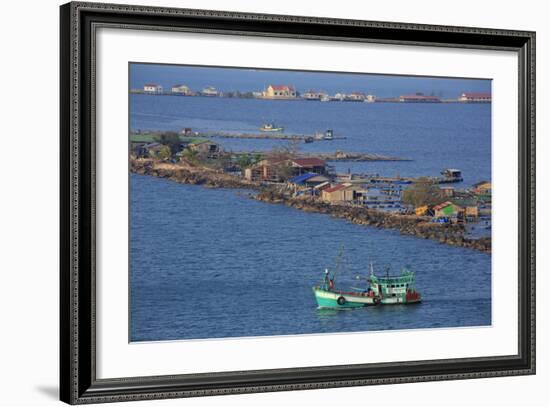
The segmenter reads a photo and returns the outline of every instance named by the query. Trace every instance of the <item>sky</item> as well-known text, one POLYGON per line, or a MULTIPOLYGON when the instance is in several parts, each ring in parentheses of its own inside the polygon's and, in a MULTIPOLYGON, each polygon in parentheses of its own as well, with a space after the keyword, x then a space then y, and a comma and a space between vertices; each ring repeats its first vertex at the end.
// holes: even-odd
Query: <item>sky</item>
POLYGON ((293 85, 298 92, 304 92, 311 89, 316 90, 322 90, 331 94, 340 92, 347 93, 355 91, 375 95, 379 97, 389 97, 420 92, 429 95, 431 94, 445 98, 456 98, 463 92, 491 92, 491 79, 466 79, 368 74, 331 73, 321 72, 253 69, 249 68, 229 68, 175 65, 130 63, 130 89, 141 88, 147 83, 161 84, 166 90, 176 84, 184 84, 196 91, 210 85, 221 91, 262 91, 268 84, 287 85, 293 85))

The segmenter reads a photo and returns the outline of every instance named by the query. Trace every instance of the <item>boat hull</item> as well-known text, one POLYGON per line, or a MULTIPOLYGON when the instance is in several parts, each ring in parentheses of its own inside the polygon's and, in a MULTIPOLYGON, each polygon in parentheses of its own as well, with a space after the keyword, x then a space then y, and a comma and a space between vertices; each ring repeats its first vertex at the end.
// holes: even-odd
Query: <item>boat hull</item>
POLYGON ((313 291, 319 308, 358 308, 377 304, 374 298, 364 295, 360 295, 360 293, 347 293, 336 291, 327 291, 314 286, 313 291))
POLYGON ((405 297, 400 297, 391 297, 381 298, 380 300, 380 304, 383 305, 392 305, 405 304, 409 304, 420 303, 421 299, 420 298, 416 299, 408 299, 405 297))

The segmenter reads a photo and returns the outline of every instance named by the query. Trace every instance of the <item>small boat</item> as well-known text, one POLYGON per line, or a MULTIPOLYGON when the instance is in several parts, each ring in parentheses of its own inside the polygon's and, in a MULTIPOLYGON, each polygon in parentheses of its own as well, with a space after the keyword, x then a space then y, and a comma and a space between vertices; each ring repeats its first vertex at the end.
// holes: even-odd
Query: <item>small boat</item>
POLYGON ((314 142, 315 139, 313 138, 315 137, 309 136, 305 138, 304 141, 306 143, 310 143, 314 142))
POLYGON ((319 309, 331 308, 335 309, 358 308, 373 305, 410 304, 421 302, 421 295, 416 290, 414 273, 403 267, 401 275, 380 277, 375 276, 372 264, 371 264, 370 276, 366 279, 367 285, 364 289, 354 287, 349 290, 340 290, 335 288, 335 272, 331 276, 328 269, 325 270, 323 282, 317 286, 313 287, 313 292, 319 309))
POLYGON ((284 128, 275 126, 273 123, 265 123, 267 124, 263 124, 260 128, 260 131, 269 132, 280 132, 284 131, 284 128))
POLYGON ((444 169, 441 173, 442 177, 438 177, 437 176, 436 181, 441 184, 448 183, 455 183, 462 182, 463 180, 462 174, 461 170, 457 169, 444 169))

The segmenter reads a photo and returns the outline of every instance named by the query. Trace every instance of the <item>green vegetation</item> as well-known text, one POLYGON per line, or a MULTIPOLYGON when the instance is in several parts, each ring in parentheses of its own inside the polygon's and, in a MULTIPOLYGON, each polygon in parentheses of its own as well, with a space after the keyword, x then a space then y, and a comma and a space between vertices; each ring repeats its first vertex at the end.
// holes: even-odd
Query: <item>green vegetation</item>
POLYGON ((198 161, 198 151, 195 150, 191 150, 186 148, 182 153, 182 156, 188 163, 196 165, 198 161))
POLYGON ((168 160, 172 157, 172 153, 170 147, 166 145, 164 145, 158 150, 157 154, 157 158, 164 161, 168 160))
POLYGON ((177 133, 173 132, 163 133, 155 136, 155 141, 169 148, 170 156, 174 155, 180 151, 180 147, 182 142, 180 137, 177 133))
POLYGON ((248 168, 252 166, 262 159, 262 158, 261 154, 256 153, 254 154, 247 153, 243 154, 240 154, 237 158, 235 162, 235 163, 239 168, 243 169, 248 168))
POLYGON ((402 199, 404 203, 418 207, 426 205, 435 205, 444 201, 446 197, 441 189, 428 178, 420 178, 410 187, 403 192, 402 199))

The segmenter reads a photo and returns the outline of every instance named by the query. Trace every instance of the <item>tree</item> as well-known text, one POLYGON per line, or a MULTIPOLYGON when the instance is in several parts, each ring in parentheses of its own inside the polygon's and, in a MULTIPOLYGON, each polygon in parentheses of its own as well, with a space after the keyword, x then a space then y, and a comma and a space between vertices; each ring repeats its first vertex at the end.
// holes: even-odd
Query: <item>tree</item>
POLYGON ((441 203, 445 199, 445 195, 437 185, 433 181, 428 178, 422 177, 417 180, 414 184, 403 192, 402 199, 404 203, 418 207, 426 205, 433 205, 441 203))
POLYGON ((172 156, 171 150, 170 150, 169 146, 165 145, 164 145, 158 150, 157 155, 157 157, 161 160, 165 161, 170 159, 172 156))
POLYGON ((155 141, 161 144, 165 145, 169 147, 172 155, 174 155, 179 152, 181 147, 181 143, 180 136, 175 132, 166 132, 155 136, 155 141))
POLYGON ((192 164, 196 164, 198 160, 198 151, 187 148, 183 151, 183 156, 187 162, 192 164))
POLYGON ((242 169, 248 168, 252 166, 261 159, 261 155, 257 154, 244 153, 239 155, 236 161, 236 165, 242 169))

